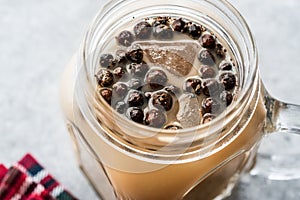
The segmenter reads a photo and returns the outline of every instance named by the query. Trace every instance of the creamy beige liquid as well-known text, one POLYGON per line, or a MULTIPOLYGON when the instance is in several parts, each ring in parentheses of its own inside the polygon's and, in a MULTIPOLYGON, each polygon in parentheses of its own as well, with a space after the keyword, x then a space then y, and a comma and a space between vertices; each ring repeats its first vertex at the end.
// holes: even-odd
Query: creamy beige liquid
POLYGON ((63 79, 61 97, 62 105, 67 121, 73 124, 72 132, 75 132, 75 136, 74 141, 77 146, 79 159, 80 164, 97 191, 104 196, 104 199, 115 199, 112 187, 119 199, 156 200, 172 200, 183 199, 185 194, 195 186, 194 190, 186 195, 185 199, 212 199, 224 192, 227 186, 234 182, 235 176, 251 165, 253 156, 256 153, 255 146, 260 140, 266 112, 262 98, 258 96, 254 99, 250 108, 249 112, 253 112, 245 126, 241 128, 234 141, 226 145, 219 151, 209 156, 197 161, 180 164, 174 164, 168 165, 152 163, 134 158, 123 153, 117 150, 107 143, 94 132, 83 118, 73 97, 75 77, 75 60, 68 65, 63 79), (79 131, 100 160, 96 160, 87 149, 79 138, 79 131), (75 125, 78 129, 73 129, 75 125))
MULTIPOLYGON (((228 158, 237 153, 242 149, 251 147, 258 141, 261 136, 261 130, 264 118, 264 108, 262 102, 259 102, 254 115, 244 131, 229 145, 218 152, 204 159, 194 162, 183 164, 174 164, 153 172, 145 173, 126 173, 109 168, 106 169, 111 179, 113 184, 121 195, 122 196, 128 196, 132 199, 143 199, 147 200, 160 199, 181 199, 184 193, 201 178, 206 176, 216 167, 221 165, 228 158)), ((244 165, 247 161, 249 152, 246 152, 234 159, 220 169, 214 172, 201 182, 198 190, 197 199, 210 199, 221 193, 221 192, 229 183, 231 177, 243 169, 244 165)), ((195 196, 189 195, 189 199, 196 199, 195 196)))

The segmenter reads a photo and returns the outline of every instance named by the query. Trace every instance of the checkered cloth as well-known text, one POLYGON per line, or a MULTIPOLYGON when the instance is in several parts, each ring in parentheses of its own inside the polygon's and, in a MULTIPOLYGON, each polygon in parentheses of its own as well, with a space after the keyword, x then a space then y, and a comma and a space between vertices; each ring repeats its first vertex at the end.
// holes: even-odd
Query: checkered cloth
POLYGON ((29 154, 27 154, 17 163, 8 169, 3 165, 0 164, 0 200, 76 200, 76 198, 61 186, 34 158, 29 154))

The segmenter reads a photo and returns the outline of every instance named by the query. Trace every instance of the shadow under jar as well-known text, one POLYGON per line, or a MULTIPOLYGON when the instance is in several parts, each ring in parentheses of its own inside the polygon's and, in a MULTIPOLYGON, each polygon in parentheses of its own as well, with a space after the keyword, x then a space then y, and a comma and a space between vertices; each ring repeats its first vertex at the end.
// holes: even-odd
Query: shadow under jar
MULTIPOLYGON (((154 200, 201 199, 221 199, 228 196, 242 173, 250 170, 254 163, 258 145, 265 132, 270 132, 276 129, 281 113, 290 109, 289 105, 281 103, 271 98, 265 91, 260 79, 257 68, 257 52, 252 36, 245 21, 235 9, 226 1, 216 0, 193 0, 179 1, 167 0, 163 1, 153 0, 129 0, 121 1, 113 0, 103 7, 91 24, 87 32, 82 46, 67 67, 62 83, 61 100, 66 122, 74 144, 79 164, 81 168, 102 199, 154 200), (154 128, 133 122, 117 112, 102 98, 96 98, 97 82, 95 75, 99 69, 99 63, 100 55, 113 49, 117 50, 116 37, 123 30, 131 30, 134 25, 146 19, 160 16, 166 16, 185 19, 205 27, 215 35, 228 51, 236 68, 238 90, 232 103, 211 122, 177 130, 170 130, 154 128)), ((185 77, 178 77, 178 82, 183 81, 185 77)), ((291 106, 295 111, 299 108, 291 106)))

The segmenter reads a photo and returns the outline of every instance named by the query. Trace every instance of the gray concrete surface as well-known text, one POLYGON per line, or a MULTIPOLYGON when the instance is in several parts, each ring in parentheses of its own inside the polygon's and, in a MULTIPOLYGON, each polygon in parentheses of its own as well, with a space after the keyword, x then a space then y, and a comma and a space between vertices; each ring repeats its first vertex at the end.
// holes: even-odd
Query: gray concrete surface
MULTIPOLYGON (((59 104, 58 96, 59 82, 65 65, 78 47, 88 23, 105 1, 87 0, 54 0, 50 1, 42 0, 0 0, 0 153, 0 162, 8 165, 12 164, 24 154, 30 151, 56 177, 80 199, 94 200, 98 198, 76 165, 71 146, 71 142, 64 126, 63 119, 59 104)), ((275 0, 263 0, 259 1, 247 0, 230 0, 237 7, 248 22, 255 36, 259 51, 261 74, 266 86, 273 95, 286 101, 300 104, 300 70, 299 66, 300 60, 300 1, 296 0, 279 1, 275 0)), ((289 181, 272 181, 262 178, 246 176, 234 191, 233 195, 229 200, 249 200, 264 199, 269 200, 300 199, 300 180, 289 181)), ((280 142, 274 142, 275 149, 280 146, 280 142)), ((297 154, 300 150, 294 147, 289 148, 295 148, 297 154)))

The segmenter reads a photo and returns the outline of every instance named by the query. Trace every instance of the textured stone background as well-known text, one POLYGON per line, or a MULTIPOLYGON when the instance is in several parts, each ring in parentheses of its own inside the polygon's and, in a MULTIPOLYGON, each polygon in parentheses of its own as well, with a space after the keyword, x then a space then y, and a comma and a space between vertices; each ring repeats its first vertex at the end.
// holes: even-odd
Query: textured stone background
MULTIPOLYGON (((87 0, 28 0, 24 1, 18 0, 0 0, 0 125, 0 162, 10 165, 27 152, 32 152, 38 159, 51 172, 68 188, 81 199, 97 199, 97 197, 81 173, 76 165, 71 146, 71 142, 64 126, 63 119, 59 104, 58 92, 60 79, 65 65, 78 47, 88 23, 105 1, 87 0)), ((296 0, 279 1, 275 0, 263 0, 259 1, 247 0, 230 0, 237 7, 248 22, 256 38, 259 51, 261 73, 266 86, 273 95, 286 101, 300 104, 300 80, 299 76, 300 50, 300 1, 296 0)), ((245 200, 268 199, 276 200, 289 199, 300 199, 300 180, 289 181, 272 181, 262 178, 246 176, 235 190, 230 200, 241 199, 245 200)), ((279 151, 283 151, 282 143, 275 140, 268 145, 279 151)), ((299 147, 290 147, 289 139, 286 135, 287 148, 294 148, 296 153, 300 151, 299 147)))

